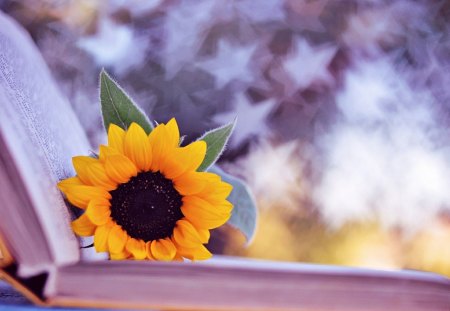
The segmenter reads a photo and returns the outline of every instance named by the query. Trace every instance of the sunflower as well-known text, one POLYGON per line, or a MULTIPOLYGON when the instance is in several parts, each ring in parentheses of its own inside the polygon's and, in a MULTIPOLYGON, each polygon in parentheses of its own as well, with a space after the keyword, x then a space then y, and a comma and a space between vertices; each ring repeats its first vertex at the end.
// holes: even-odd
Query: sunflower
POLYGON ((84 210, 83 214, 71 224, 73 229, 78 236, 94 236, 94 246, 97 252, 108 252, 111 259, 144 259, 169 261, 186 259, 195 260, 209 259, 212 255, 203 244, 208 242, 210 235, 209 230, 221 226, 230 218, 233 205, 226 199, 233 188, 214 173, 196 171, 205 157, 207 147, 205 141, 197 141, 183 147, 179 147, 180 137, 177 122, 173 119, 166 124, 159 124, 148 136, 138 124, 132 123, 126 131, 116 125, 111 124, 108 131, 108 145, 101 145, 98 158, 79 156, 73 158, 73 165, 77 175, 59 182, 58 187, 66 196, 70 203, 84 210))

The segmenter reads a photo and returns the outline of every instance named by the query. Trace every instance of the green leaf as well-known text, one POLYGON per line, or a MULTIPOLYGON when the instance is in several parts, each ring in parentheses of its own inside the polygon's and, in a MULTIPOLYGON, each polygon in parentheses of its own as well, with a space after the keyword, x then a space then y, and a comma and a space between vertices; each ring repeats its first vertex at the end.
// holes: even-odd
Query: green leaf
POLYGON ((213 130, 209 131, 199 138, 198 140, 204 140, 207 144, 207 149, 205 157, 202 163, 198 169, 198 171, 204 171, 206 170, 215 163, 223 152, 230 137, 234 129, 236 122, 236 118, 234 121, 221 127, 217 128, 213 130))
POLYGON ((112 123, 126 130, 132 122, 135 122, 141 126, 148 135, 152 131, 153 127, 149 120, 141 110, 118 84, 107 74, 105 70, 102 70, 100 74, 100 97, 101 107, 105 129, 108 131, 109 125, 112 123))
POLYGON ((253 195, 245 182, 226 173, 217 166, 213 166, 209 171, 221 176, 223 180, 229 183, 234 187, 228 199, 234 206, 231 218, 228 223, 242 232, 249 243, 252 239, 256 230, 257 212, 257 207, 253 195))

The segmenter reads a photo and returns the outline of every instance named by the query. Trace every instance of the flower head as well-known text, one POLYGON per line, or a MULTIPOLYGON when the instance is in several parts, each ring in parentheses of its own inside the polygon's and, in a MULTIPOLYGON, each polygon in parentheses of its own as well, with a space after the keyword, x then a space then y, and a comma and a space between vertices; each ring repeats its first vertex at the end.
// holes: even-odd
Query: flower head
POLYGON ((72 222, 73 231, 80 236, 94 236, 94 246, 97 252, 109 252, 112 259, 128 259, 180 260, 184 259, 199 260, 210 258, 211 254, 203 244, 207 243, 210 235, 209 230, 221 226, 230 218, 233 205, 226 200, 233 187, 222 181, 219 175, 207 172, 196 172, 204 158, 207 148, 205 141, 197 141, 183 147, 179 146, 180 137, 177 122, 173 119, 166 124, 159 124, 148 136, 138 124, 132 123, 126 131, 113 124, 108 129, 108 146, 101 145, 98 159, 86 156, 73 157, 73 163, 77 176, 62 181, 57 185, 71 204, 85 210, 84 214, 72 222))

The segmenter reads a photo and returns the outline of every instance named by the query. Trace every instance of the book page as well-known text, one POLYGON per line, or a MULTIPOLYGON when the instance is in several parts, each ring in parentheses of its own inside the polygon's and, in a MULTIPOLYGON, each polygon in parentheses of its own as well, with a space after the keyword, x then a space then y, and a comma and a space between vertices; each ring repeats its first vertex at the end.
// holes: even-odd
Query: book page
MULTIPOLYGON (((45 236, 54 263, 58 265, 73 263, 79 260, 80 255, 78 243, 70 227, 70 216, 62 196, 56 186, 57 181, 74 175, 70 159, 75 155, 86 154, 90 148, 87 138, 67 100, 60 94, 38 50, 27 33, 8 17, 0 13, 0 92, 2 96, 0 100, 0 133, 13 162, 9 164, 15 166, 26 189, 31 206, 23 206, 24 213, 36 214, 45 236)), ((2 214, 1 222, 8 221, 9 215, 2 214)), ((21 272, 26 271, 26 262, 21 262, 21 272)))
POLYGON ((430 273, 407 271, 385 271, 320 265, 276 262, 258 260, 218 258, 211 261, 193 263, 129 261, 84 262, 61 268, 53 281, 53 294, 50 298, 56 305, 127 308, 150 308, 168 310, 343 310, 402 310, 406 311, 419 310, 447 311, 450 304, 450 280, 446 277, 430 273))

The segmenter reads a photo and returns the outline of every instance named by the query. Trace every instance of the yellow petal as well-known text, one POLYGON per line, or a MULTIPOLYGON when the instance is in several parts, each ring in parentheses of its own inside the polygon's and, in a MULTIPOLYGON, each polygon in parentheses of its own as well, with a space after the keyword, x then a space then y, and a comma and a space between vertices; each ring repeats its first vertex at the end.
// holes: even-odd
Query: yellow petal
POLYGON ((88 217, 91 222, 98 226, 104 225, 108 222, 110 221, 110 217, 111 213, 110 208, 110 201, 105 199, 94 199, 89 202, 89 203, 85 213, 88 217))
POLYGON ((110 191, 117 188, 117 183, 110 179, 106 172, 105 167, 101 162, 97 161, 96 162, 88 164, 87 166, 86 173, 88 175, 90 182, 91 180, 92 185, 103 188, 108 191, 110 191))
POLYGON ((150 143, 148 142, 148 138, 145 132, 138 124, 133 122, 126 133, 124 141, 124 150, 125 154, 136 166, 140 171, 147 171, 150 169, 152 161, 152 153, 150 143))
POLYGON ((190 171, 174 179, 173 181, 175 189, 182 195, 190 195, 200 193, 207 185, 209 181, 208 173, 200 172, 196 172, 190 171))
POLYGON ((112 228, 113 227, 112 222, 108 222, 108 223, 102 226, 97 227, 95 231, 94 240, 94 246, 97 252, 107 252, 108 250, 108 240, 109 234, 112 228))
POLYGON ((77 175, 84 184, 89 185, 93 185, 93 184, 90 179, 87 170, 89 164, 96 163, 98 160, 88 156, 77 156, 72 158, 72 162, 77 175))
POLYGON ((208 259, 212 257, 212 255, 209 251, 204 245, 200 244, 198 247, 194 248, 188 248, 178 245, 177 246, 177 250, 179 254, 185 258, 192 260, 204 260, 208 259))
POLYGON ((115 149, 118 153, 124 154, 123 143, 124 145, 125 132, 123 129, 116 125, 111 123, 109 127, 108 134, 108 146, 115 149))
POLYGON ((148 140, 152 150, 152 159, 151 170, 154 172, 159 171, 165 159, 167 154, 170 153, 171 148, 170 143, 169 136, 166 128, 164 124, 160 124, 148 135, 148 140))
POLYGON ((110 232, 108 239, 108 246, 110 253, 115 253, 117 254, 122 252, 123 251, 127 241, 128 236, 126 232, 118 225, 114 225, 110 232))
POLYGON ((204 244, 209 242, 210 236, 210 231, 207 229, 202 229, 196 228, 197 231, 199 235, 201 243, 203 243, 204 244))
POLYGON ((183 214, 195 227, 203 229, 211 229, 216 228, 224 224, 231 217, 231 213, 226 211, 221 210, 206 201, 194 196, 183 197, 183 204, 181 208, 183 214))
POLYGON ((86 237, 87 236, 91 236, 95 233, 96 225, 91 222, 88 218, 86 214, 82 214, 79 218, 74 221, 73 221, 71 225, 73 230, 77 235, 86 237))
POLYGON ((201 244, 202 244, 201 239, 195 227, 187 220, 182 219, 177 221, 173 234, 173 238, 177 244, 190 248, 194 248, 201 244))
POLYGON ((210 182, 220 182, 221 180, 221 176, 217 174, 209 172, 204 172, 208 177, 210 182))
POLYGON ((164 165, 161 169, 166 178, 173 179, 189 171, 196 171, 202 162, 205 156, 206 150, 206 143, 203 141, 196 141, 184 147, 174 149, 168 154, 164 165))
POLYGON ((219 195, 225 197, 225 198, 229 196, 233 188, 231 184, 222 181, 217 183, 214 193, 215 195, 219 195))
POLYGON ((130 253, 125 249, 121 252, 117 253, 110 253, 110 259, 113 260, 121 260, 128 259, 130 257, 130 253))
MULTIPOLYGON (((202 141, 197 141, 192 143, 185 147, 184 146, 185 150, 184 152, 180 154, 175 154, 179 156, 181 161, 185 161, 187 166, 187 170, 190 171, 196 171, 203 161, 206 154, 207 146, 206 142, 202 141)), ((182 149, 184 148, 179 148, 182 149)))
POLYGON ((222 213, 231 213, 233 209, 233 204, 230 202, 226 200, 225 200, 220 203, 214 204, 215 209, 219 212, 222 213))
POLYGON ((148 241, 147 243, 146 241, 146 247, 147 259, 151 260, 155 260, 155 259, 152 254, 151 251, 151 245, 152 241, 148 241))
POLYGON ((168 238, 164 238, 166 239, 161 239, 152 241, 151 246, 151 253, 154 258, 158 260, 168 261, 172 260, 175 256, 176 252, 176 248, 172 241, 168 238))
POLYGON ((120 154, 117 150, 111 147, 106 146, 104 145, 100 145, 99 152, 99 159, 102 163, 103 162, 105 161, 107 156, 116 155, 116 154, 120 154))
POLYGON ((106 157, 105 164, 105 170, 108 176, 113 180, 118 183, 126 183, 133 176, 137 176, 137 169, 133 162, 127 157, 123 155, 117 154, 115 155, 111 155, 106 157))
POLYGON ((70 185, 65 189, 65 193, 70 203, 80 208, 85 209, 87 206, 90 200, 95 199, 111 199, 110 193, 104 189, 98 187, 81 185, 70 185))
POLYGON ((58 188, 64 193, 65 193, 67 189, 74 185, 84 185, 84 183, 77 177, 70 177, 72 178, 68 178, 61 181, 57 184, 58 188))
POLYGON ((219 175, 212 173, 206 172, 202 172, 207 180, 207 184, 201 192, 197 193, 198 196, 203 197, 213 196, 214 198, 219 197, 222 199, 219 201, 223 201, 229 194, 226 193, 226 189, 223 189, 223 187, 227 187, 231 193, 232 187, 231 185, 227 183, 222 181, 220 175, 219 175))
POLYGON ((182 200, 183 200, 183 205, 191 205, 195 206, 200 209, 204 209, 211 213, 219 215, 224 214, 230 214, 233 208, 233 204, 226 200, 222 200, 220 203, 216 204, 212 204, 203 198, 196 195, 191 195, 193 196, 184 196, 182 200))
POLYGON ((134 258, 138 260, 142 260, 146 258, 147 257, 147 253, 146 244, 143 240, 138 240, 133 238, 129 238, 126 244, 126 250, 133 255, 134 258))
POLYGON ((179 147, 180 137, 178 125, 174 117, 166 124, 167 140, 167 144, 172 147, 179 147))
POLYGON ((222 181, 218 181, 220 182, 211 183, 206 186, 198 195, 209 202, 213 204, 222 202, 224 200, 229 196, 233 188, 232 185, 222 181))

